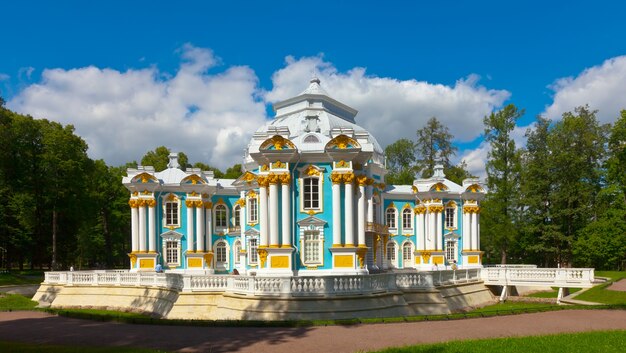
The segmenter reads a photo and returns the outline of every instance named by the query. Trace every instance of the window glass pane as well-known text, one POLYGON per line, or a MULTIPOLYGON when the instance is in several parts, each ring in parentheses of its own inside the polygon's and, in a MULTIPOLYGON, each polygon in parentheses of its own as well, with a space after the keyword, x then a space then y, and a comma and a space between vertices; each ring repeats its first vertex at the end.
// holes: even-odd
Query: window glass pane
POLYGON ((256 264, 258 261, 258 251, 257 253, 258 248, 258 244, 257 239, 250 239, 249 242, 249 262, 252 264, 256 264))

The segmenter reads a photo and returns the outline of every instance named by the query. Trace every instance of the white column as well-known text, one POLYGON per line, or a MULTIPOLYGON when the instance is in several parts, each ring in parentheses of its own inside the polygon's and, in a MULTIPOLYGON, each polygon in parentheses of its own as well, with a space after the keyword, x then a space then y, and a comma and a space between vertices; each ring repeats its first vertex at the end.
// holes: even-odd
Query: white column
POLYGON ((338 246, 342 244, 341 237, 342 228, 341 219, 341 208, 340 189, 341 185, 339 180, 339 182, 333 182, 332 187, 332 209, 333 217, 333 246, 338 246))
POLYGON ((366 205, 365 192, 365 186, 359 183, 358 190, 357 217, 357 228, 358 242, 358 246, 362 247, 366 247, 365 238, 365 214, 366 210, 365 209, 366 205))
POLYGON ((207 249, 208 251, 212 251, 212 236, 213 232, 212 225, 212 203, 208 202, 205 207, 206 232, 206 239, 207 249))
POLYGON ((429 220, 429 224, 427 236, 428 240, 428 250, 433 250, 435 249, 436 235, 435 212, 430 211, 428 215, 429 220))
POLYGON ((139 207, 139 249, 137 249, 141 252, 145 252, 146 250, 146 208, 145 201, 142 201, 139 207))
POLYGON ((436 216, 436 235, 437 233, 436 240, 435 249, 438 250, 442 250, 442 213, 437 211, 436 216))
POLYGON ((373 186, 369 184, 366 188, 367 208, 367 222, 373 222, 374 217, 373 200, 373 186))
POLYGON ((279 217, 278 202, 278 183, 274 182, 269 184, 269 190, 270 193, 269 198, 269 209, 268 209, 270 221, 269 228, 270 242, 270 246, 279 246, 279 234, 278 221, 279 217))
POLYGON ((148 215, 148 241, 149 245, 147 250, 151 252, 156 252, 156 235, 155 224, 156 200, 151 200, 149 204, 148 215))
POLYGON ((138 207, 136 201, 134 202, 136 203, 131 203, 131 251, 135 253, 138 249, 138 241, 139 243, 138 236, 139 232, 138 217, 138 207))
POLYGON ((416 238, 418 243, 417 246, 418 250, 424 250, 426 249, 425 245, 424 218, 424 214, 425 213, 421 212, 417 214, 417 234, 416 238))
POLYGON ((474 244, 476 248, 475 250, 480 250, 480 213, 477 212, 476 215, 476 229, 477 229, 475 237, 474 244))
POLYGON ((290 191, 290 180, 289 175, 285 175, 281 180, 282 184, 281 189, 282 202, 281 206, 282 210, 282 246, 287 247, 291 246, 291 207, 290 202, 291 198, 290 191))
MULTIPOLYGON (((471 231, 472 245, 475 246, 477 245, 478 226, 477 221, 477 215, 479 215, 475 212, 471 212, 471 231)), ((476 249, 470 249, 473 250, 478 250, 476 249)))
POLYGON ((472 244, 473 240, 471 236, 470 227, 470 214, 467 212, 463 211, 463 228, 462 232, 463 236, 463 250, 469 250, 472 248, 472 244))
POLYGON ((194 235, 193 212, 193 201, 186 201, 186 216, 187 222, 186 220, 187 234, 187 251, 189 252, 193 252, 194 248, 194 235))
POLYGON ((260 242, 259 247, 266 247, 268 244, 268 231, 267 208, 267 189, 265 185, 259 185, 259 215, 260 237, 260 242))
POLYGON ((204 212, 202 206, 201 201, 198 201, 199 205, 196 205, 196 249, 200 252, 204 252, 204 221, 202 216, 204 212))
POLYGON ((354 232, 353 205, 354 205, 353 194, 354 194, 352 181, 350 181, 345 183, 345 246, 355 246, 354 232))

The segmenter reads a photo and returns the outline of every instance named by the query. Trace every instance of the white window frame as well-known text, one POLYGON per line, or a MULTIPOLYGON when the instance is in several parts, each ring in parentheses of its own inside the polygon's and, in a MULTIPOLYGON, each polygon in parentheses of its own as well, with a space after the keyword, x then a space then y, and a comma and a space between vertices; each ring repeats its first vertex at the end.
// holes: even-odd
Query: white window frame
POLYGON ((413 230, 413 221, 414 223, 413 210, 409 207, 402 209, 402 223, 403 231, 412 232, 413 230), (408 213, 408 225, 406 216, 408 213))
POLYGON ((174 194, 169 194, 164 198, 163 207, 163 223, 165 227, 180 227, 181 217, 181 205, 180 201, 177 197, 173 200, 167 200, 169 196, 174 194), (168 212, 168 205, 175 205, 176 209, 175 215, 177 222, 169 222, 168 216, 172 216, 175 214, 172 212, 168 212))
POLYGON ((240 214, 241 206, 239 205, 235 205, 235 206, 233 209, 233 227, 241 227, 241 212, 240 214))
POLYGON ((217 270, 222 270, 229 271, 229 246, 227 242, 223 240, 218 240, 214 245, 213 250, 214 248, 214 263, 215 261, 214 268, 217 270), (224 249, 222 254, 220 254, 220 249, 224 249), (223 255, 224 261, 220 261, 222 255, 223 255))
POLYGON ((229 211, 227 205, 223 203, 222 203, 215 205, 215 206, 213 210, 213 221, 217 232, 223 232, 227 231, 228 227, 229 219, 229 211), (218 209, 222 209, 223 208, 225 215, 223 218, 223 220, 226 224, 223 225, 219 223, 220 219, 218 216, 218 209))
POLYGON ((323 261, 323 249, 322 236, 319 230, 305 230, 303 233, 302 253, 303 264, 306 266, 312 266, 321 265, 323 261), (316 258, 307 258, 307 255, 316 251, 316 258), (311 236, 315 236, 315 239, 310 239, 311 236))
POLYGON ((248 213, 248 223, 252 225, 256 225, 258 222, 258 200, 256 196, 254 197, 249 197, 247 201, 248 205, 247 211, 248 213))
POLYGON ((322 179, 318 176, 307 176, 302 178, 302 209, 305 211, 320 211, 322 207, 322 186, 320 180, 322 179), (307 192, 307 183, 310 183, 311 190, 307 192), (317 190, 315 193, 312 189, 317 186, 317 190), (310 200, 307 200, 307 195, 310 195, 310 200), (314 206, 315 201, 317 201, 317 206, 314 206), (307 206, 307 202, 309 203, 307 206))
POLYGON ((413 267, 414 261, 414 247, 411 241, 407 241, 402 244, 402 256, 403 268, 412 267, 413 267), (407 250, 407 246, 408 248, 408 253, 407 250))
POLYGON ((248 241, 248 261, 249 265, 258 265, 258 251, 259 241, 257 237, 253 237, 255 238, 249 238, 248 241))
POLYGON ((172 266, 177 267, 175 266, 180 266, 181 261, 180 240, 168 239, 170 240, 164 240, 164 259, 165 263, 168 267, 172 266), (170 261, 170 255, 174 256, 176 261, 170 261), (175 246, 169 246, 173 244, 175 246))
POLYGON ((445 228, 450 230, 458 228, 457 223, 457 207, 455 206, 449 205, 445 207, 445 214, 444 218, 445 224, 445 228), (449 223, 449 214, 452 219, 449 223))
POLYGON ((385 224, 389 229, 389 231, 393 233, 397 233, 398 214, 398 210, 394 207, 388 207, 385 212, 385 224), (393 212, 393 217, 390 217, 390 212, 393 212), (392 221, 393 225, 390 224, 390 221, 392 221))
POLYGON ((379 223, 379 208, 380 204, 379 200, 377 196, 374 196, 372 199, 373 214, 373 218, 372 222, 375 223, 379 223))
POLYGON ((236 240, 233 245, 233 262, 235 265, 239 265, 240 263, 240 253, 242 248, 240 240, 236 240))
POLYGON ((458 247, 458 240, 455 238, 447 238, 445 241, 445 257, 447 262, 449 263, 456 262, 458 261, 457 257, 458 247), (452 247, 450 247, 450 244, 452 244, 452 247))
POLYGON ((386 245, 386 260, 389 266, 396 268, 398 267, 398 256, 397 252, 398 247, 395 241, 388 241, 386 245), (392 251, 390 251, 390 247, 393 247, 392 251))

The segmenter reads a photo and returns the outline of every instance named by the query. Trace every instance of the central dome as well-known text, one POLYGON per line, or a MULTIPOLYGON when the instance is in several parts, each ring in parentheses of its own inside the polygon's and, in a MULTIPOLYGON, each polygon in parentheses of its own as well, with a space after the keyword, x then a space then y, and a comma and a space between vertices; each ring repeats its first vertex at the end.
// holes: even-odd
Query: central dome
POLYGON ((328 94, 320 85, 320 80, 316 77, 311 79, 309 87, 297 96, 274 104, 273 108, 276 113, 275 118, 265 124, 256 131, 247 149, 244 161, 247 171, 255 168, 255 163, 249 154, 256 152, 264 141, 274 136, 279 135, 291 141, 301 154, 309 154, 324 153, 325 146, 332 138, 340 134, 344 134, 359 141, 363 152, 372 152, 372 162, 384 165, 384 152, 381 146, 369 132, 355 123, 356 110, 332 98, 328 94))

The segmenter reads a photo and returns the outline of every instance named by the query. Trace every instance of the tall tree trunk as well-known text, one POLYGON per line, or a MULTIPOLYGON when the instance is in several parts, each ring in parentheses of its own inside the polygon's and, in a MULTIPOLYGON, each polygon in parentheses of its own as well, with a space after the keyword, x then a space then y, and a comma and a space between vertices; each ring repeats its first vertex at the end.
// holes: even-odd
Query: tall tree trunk
POLYGON ((505 248, 501 248, 501 264, 506 264, 507 262, 507 253, 505 248))
POLYGON ((56 207, 53 207, 52 220, 52 270, 56 270, 57 268, 57 214, 56 207))

